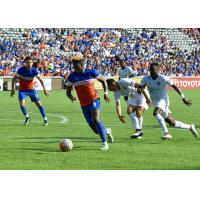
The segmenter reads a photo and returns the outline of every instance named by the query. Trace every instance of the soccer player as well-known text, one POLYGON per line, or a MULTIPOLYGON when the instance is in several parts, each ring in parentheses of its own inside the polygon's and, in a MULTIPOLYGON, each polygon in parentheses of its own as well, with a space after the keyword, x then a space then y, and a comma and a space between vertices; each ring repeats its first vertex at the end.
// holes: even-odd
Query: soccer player
MULTIPOLYGON (((124 60, 124 58, 121 54, 121 56, 117 56, 115 57, 116 61, 118 61, 120 65, 121 68, 120 69, 118 73, 119 73, 119 80, 123 78, 130 78, 135 76, 135 72, 133 71, 131 67, 126 66, 126 64, 124 60)), ((128 100, 128 96, 124 96, 125 101, 127 102, 128 100)))
POLYGON ((39 77, 38 70, 34 67, 32 67, 33 63, 31 57, 26 57, 24 61, 25 61, 26 65, 18 69, 17 73, 16 74, 13 78, 12 81, 12 88, 10 96, 13 97, 15 94, 15 84, 17 79, 19 79, 19 87, 18 98, 21 110, 25 117, 25 120, 24 125, 26 126, 29 124, 30 120, 29 113, 28 115, 26 104, 26 99, 28 95, 33 103, 34 102, 39 109, 40 112, 44 120, 43 126, 44 124, 44 126, 48 125, 48 121, 46 115, 45 110, 40 100, 39 94, 37 92, 34 88, 34 84, 33 81, 35 76, 40 82, 43 88, 45 96, 49 96, 49 94, 44 85, 43 80, 39 77))
POLYGON ((100 99, 99 95, 95 89, 94 86, 94 79, 97 79, 100 83, 101 81, 104 91, 104 98, 106 102, 110 102, 109 96, 108 98, 107 84, 104 78, 99 76, 98 72, 96 70, 92 69, 85 69, 84 64, 84 60, 82 54, 78 54, 74 56, 72 60, 74 68, 74 72, 71 73, 68 78, 66 93, 67 97, 73 102, 77 99, 72 95, 72 90, 73 86, 74 86, 78 96, 83 113, 84 116, 91 129, 96 133, 100 135, 102 142, 101 150, 108 150, 109 146, 107 142, 106 135, 108 136, 108 142, 113 142, 113 137, 111 133, 111 129, 109 128, 105 129, 104 125, 100 120, 100 99))
POLYGON ((143 112, 148 109, 148 104, 150 107, 151 103, 151 102, 145 90, 143 90, 141 94, 138 90, 138 88, 141 88, 141 85, 133 80, 127 78, 123 78, 118 81, 116 81, 113 79, 107 79, 108 88, 109 90, 114 92, 114 96, 116 103, 116 110, 119 120, 123 123, 125 123, 125 118, 121 113, 121 108, 120 97, 123 96, 128 96, 128 102, 127 113, 130 117, 134 130, 135 128, 135 133, 130 137, 132 138, 136 138, 140 139, 142 137, 143 133, 142 129, 143 117, 143 112))
POLYGON ((195 124, 186 124, 182 122, 178 121, 174 119, 170 110, 169 109, 169 104, 170 104, 168 95, 167 90, 167 86, 171 86, 182 98, 183 103, 187 105, 187 106, 191 106, 191 100, 187 100, 184 95, 177 87, 173 82, 173 81, 170 77, 162 75, 159 74, 159 64, 157 63, 151 63, 150 66, 150 75, 146 76, 142 79, 141 84, 143 87, 147 86, 154 108, 153 114, 154 116, 157 120, 164 133, 161 139, 165 140, 169 139, 168 140, 172 139, 172 137, 168 130, 168 129, 165 122, 166 122, 171 126, 177 128, 181 128, 190 130, 194 137, 198 139, 198 133, 195 128, 195 124))

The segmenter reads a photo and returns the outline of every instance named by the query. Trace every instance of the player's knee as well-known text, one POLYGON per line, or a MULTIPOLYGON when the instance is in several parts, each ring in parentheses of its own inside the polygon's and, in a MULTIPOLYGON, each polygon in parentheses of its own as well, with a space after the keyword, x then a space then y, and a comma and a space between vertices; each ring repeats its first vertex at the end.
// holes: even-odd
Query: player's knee
POLYGON ((168 121, 168 124, 173 127, 175 126, 175 121, 168 121))
POLYGON ((137 118, 143 117, 142 116, 142 111, 136 111, 136 114, 137 118))

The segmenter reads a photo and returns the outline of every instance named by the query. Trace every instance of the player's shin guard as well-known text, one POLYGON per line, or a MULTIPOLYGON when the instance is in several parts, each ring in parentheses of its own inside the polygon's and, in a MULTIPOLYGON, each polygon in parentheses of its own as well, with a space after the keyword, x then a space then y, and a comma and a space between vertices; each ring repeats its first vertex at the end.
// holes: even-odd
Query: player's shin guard
POLYGON ((42 106, 40 106, 39 109, 42 116, 46 121, 47 119, 44 107, 42 106))
POLYGON ((105 142, 106 140, 106 130, 104 124, 100 121, 99 120, 96 124, 98 131, 99 134, 102 140, 102 142, 105 142))
POLYGON ((175 127, 178 128, 186 129, 190 129, 190 125, 188 124, 182 123, 184 122, 176 121, 175 123, 175 127))
POLYGON ((28 117, 27 109, 26 106, 20 106, 21 109, 23 114, 24 114, 25 117, 28 117))
POLYGON ((133 114, 135 113, 132 113, 129 115, 132 123, 133 128, 136 130, 141 129, 141 127, 140 127, 138 118, 133 114))
POLYGON ((159 123, 161 128, 162 128, 162 129, 164 133, 168 133, 168 130, 164 119, 160 114, 156 114, 155 117, 159 123))

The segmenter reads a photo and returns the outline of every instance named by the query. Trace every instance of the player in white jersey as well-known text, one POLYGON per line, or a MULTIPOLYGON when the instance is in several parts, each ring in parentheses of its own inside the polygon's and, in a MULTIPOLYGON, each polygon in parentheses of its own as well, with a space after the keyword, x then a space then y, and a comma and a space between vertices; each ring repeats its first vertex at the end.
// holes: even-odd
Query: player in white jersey
POLYGON ((186 124, 182 122, 178 121, 174 119, 170 110, 169 109, 170 102, 167 90, 167 86, 170 86, 182 97, 183 103, 190 107, 191 103, 191 100, 187 100, 184 95, 177 87, 173 82, 173 81, 170 77, 158 74, 159 70, 159 66, 158 63, 152 63, 150 66, 150 75, 146 76, 142 79, 141 84, 143 87, 147 86, 154 108, 153 114, 159 123, 164 133, 161 139, 172 139, 172 137, 168 130, 165 122, 166 122, 171 126, 175 127, 176 128, 181 128, 190 130, 192 134, 193 134, 195 138, 198 138, 198 133, 195 129, 195 125, 193 124, 186 124))
POLYGON ((149 109, 147 104, 151 105, 151 102, 147 95, 145 90, 142 91, 142 93, 138 92, 138 88, 141 88, 141 85, 132 80, 127 78, 124 78, 118 81, 118 82, 113 79, 106 79, 108 87, 109 90, 114 92, 114 96, 116 103, 116 110, 118 117, 122 123, 125 123, 125 118, 122 114, 121 112, 121 108, 120 97, 123 96, 127 96, 129 97, 128 102, 127 113, 130 117, 133 127, 134 128, 136 132, 130 137, 133 138, 141 138, 143 134, 142 129, 143 117, 142 117, 144 110, 145 110, 149 109))
MULTIPOLYGON (((118 72, 119 76, 119 80, 123 78, 130 78, 135 76, 136 72, 134 71, 133 70, 131 67, 126 66, 126 64, 124 60, 124 57, 122 56, 118 56, 117 58, 116 56, 116 61, 118 61, 120 65, 121 68, 120 68, 118 72)), ((128 96, 124 96, 125 101, 129 100, 128 99, 128 96)))

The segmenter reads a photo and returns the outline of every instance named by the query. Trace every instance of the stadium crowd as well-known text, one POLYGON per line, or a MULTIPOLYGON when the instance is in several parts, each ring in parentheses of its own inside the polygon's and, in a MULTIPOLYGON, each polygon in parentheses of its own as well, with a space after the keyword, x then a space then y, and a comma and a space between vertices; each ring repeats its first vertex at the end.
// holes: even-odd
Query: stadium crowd
MULTIPOLYGON (((153 61, 161 63, 161 73, 172 76, 200 76, 200 50, 198 48, 190 52, 186 50, 182 50, 176 46, 169 40, 167 36, 163 34, 159 35, 156 31, 151 31, 144 29, 135 33, 127 31, 127 29, 107 29, 103 28, 99 29, 78 29, 47 28, 31 29, 15 29, 22 34, 23 40, 5 36, 3 32, 0 29, 0 76, 12 76, 23 63, 24 58, 31 54, 35 62, 34 64, 39 70, 42 76, 61 76, 66 80, 72 69, 72 57, 74 52, 79 52, 83 53, 85 60, 85 66, 88 68, 93 68, 98 70, 101 75, 109 77, 117 74, 119 66, 119 62, 116 62, 115 56, 123 55, 127 65, 133 68, 137 76, 142 76, 147 74, 149 64, 153 61)), ((185 29, 180 31, 182 31, 188 34, 192 37, 195 37, 197 42, 199 42, 199 29, 185 29)))

